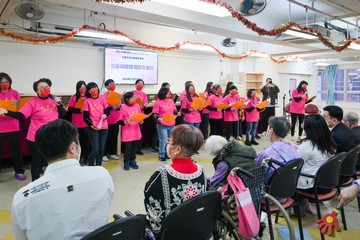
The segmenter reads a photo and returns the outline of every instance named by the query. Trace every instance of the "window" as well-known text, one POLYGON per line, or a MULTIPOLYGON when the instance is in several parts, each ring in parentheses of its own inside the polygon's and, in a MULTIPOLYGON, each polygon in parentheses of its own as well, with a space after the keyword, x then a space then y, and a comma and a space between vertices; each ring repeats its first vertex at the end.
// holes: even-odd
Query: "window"
MULTIPOLYGON (((360 102, 360 69, 337 69, 334 87, 335 101, 340 102, 360 102)), ((327 81, 324 70, 319 70, 316 81, 317 83, 317 99, 320 101, 326 101, 327 93, 328 88, 327 81)))

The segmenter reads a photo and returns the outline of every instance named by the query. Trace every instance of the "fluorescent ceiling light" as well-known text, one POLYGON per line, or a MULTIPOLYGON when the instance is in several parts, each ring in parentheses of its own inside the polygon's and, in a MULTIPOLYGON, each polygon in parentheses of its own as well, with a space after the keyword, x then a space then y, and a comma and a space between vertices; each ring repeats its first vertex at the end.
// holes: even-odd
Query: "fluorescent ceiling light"
POLYGON ((300 30, 294 29, 289 29, 285 31, 284 34, 290 35, 303 38, 308 39, 314 39, 319 38, 315 35, 310 33, 304 32, 300 30))
POLYGON ((211 47, 206 45, 201 45, 189 44, 185 44, 181 46, 180 49, 185 50, 193 50, 209 52, 213 52, 215 50, 211 47))
POLYGON ((93 31, 85 30, 80 32, 76 35, 79 36, 93 38, 106 39, 111 40, 115 40, 125 42, 132 42, 128 38, 123 36, 109 33, 93 31))
POLYGON ((170 5, 176 7, 185 9, 198 12, 215 16, 220 17, 226 17, 231 15, 231 14, 226 8, 204 2, 202 2, 198 0, 152 0, 153 2, 157 2, 163 4, 170 5))

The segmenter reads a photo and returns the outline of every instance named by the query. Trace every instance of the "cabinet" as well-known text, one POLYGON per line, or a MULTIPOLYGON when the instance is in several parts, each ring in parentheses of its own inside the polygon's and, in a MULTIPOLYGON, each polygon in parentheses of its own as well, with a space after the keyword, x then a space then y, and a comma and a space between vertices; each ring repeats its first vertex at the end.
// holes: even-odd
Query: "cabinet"
POLYGON ((259 96, 262 92, 260 91, 264 84, 263 81, 264 74, 262 73, 252 73, 240 72, 237 74, 229 74, 226 76, 226 80, 229 81, 233 81, 238 88, 240 96, 245 97, 246 97, 247 91, 252 88, 255 89, 259 96))

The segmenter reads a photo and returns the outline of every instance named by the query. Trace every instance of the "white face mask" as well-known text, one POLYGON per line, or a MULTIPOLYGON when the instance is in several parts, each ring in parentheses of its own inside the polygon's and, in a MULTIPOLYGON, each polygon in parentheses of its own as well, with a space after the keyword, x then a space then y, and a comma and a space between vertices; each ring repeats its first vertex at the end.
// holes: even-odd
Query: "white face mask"
POLYGON ((75 142, 75 144, 77 147, 79 151, 78 154, 75 153, 73 154, 77 156, 77 159, 80 163, 81 151, 81 147, 77 144, 75 142))

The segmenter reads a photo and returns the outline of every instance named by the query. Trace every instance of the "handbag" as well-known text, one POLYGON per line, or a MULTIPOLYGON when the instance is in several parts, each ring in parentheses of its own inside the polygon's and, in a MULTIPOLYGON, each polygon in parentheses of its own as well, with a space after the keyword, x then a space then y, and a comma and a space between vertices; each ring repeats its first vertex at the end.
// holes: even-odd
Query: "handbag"
POLYGON ((238 232, 243 238, 249 239, 257 235, 259 231, 260 226, 260 222, 257 215, 251 196, 249 189, 245 187, 245 186, 241 179, 237 175, 229 174, 227 178, 229 184, 233 191, 237 207, 238 219, 238 232))
POLYGON ((218 188, 217 191, 221 193, 222 199, 222 209, 224 209, 229 214, 232 219, 234 223, 235 227, 238 227, 238 221, 239 223, 237 206, 234 194, 229 194, 228 191, 229 185, 228 183, 223 186, 218 188))

